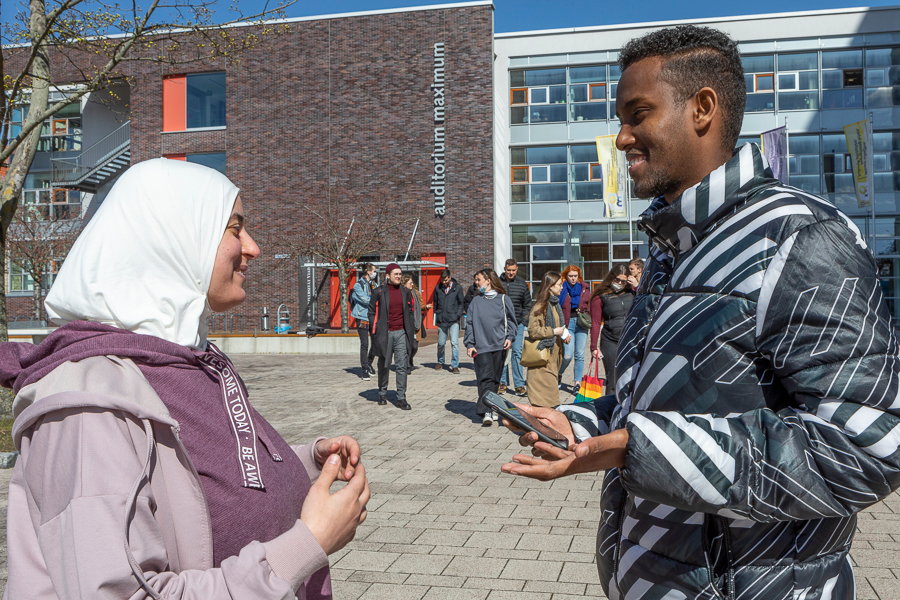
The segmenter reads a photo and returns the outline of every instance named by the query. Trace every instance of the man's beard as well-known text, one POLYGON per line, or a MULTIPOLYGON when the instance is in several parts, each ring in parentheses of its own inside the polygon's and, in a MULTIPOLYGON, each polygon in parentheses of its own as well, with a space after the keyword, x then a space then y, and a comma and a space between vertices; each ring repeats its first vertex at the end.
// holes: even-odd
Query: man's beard
POLYGON ((644 199, 651 199, 665 194, 679 187, 679 183, 659 170, 650 168, 640 182, 634 180, 634 192, 636 197, 644 199))

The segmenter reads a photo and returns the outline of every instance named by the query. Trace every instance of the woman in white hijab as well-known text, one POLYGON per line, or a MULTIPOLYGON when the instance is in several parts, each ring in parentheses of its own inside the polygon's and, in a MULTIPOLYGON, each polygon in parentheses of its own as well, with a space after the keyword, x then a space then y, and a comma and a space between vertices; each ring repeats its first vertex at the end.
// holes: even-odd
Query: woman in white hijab
POLYGON ((46 301, 48 314, 60 327, 39 345, 0 344, 0 383, 17 391, 13 437, 21 453, 11 481, 8 513, 9 575, 6 598, 331 598, 327 556, 349 543, 365 516, 369 490, 358 443, 349 436, 318 440, 309 446, 290 447, 251 405, 246 388, 227 357, 206 340, 206 317, 242 303, 249 264, 260 252, 247 230, 238 188, 212 168, 157 158, 137 165, 123 174, 71 250, 46 301), (329 493, 335 479, 349 481, 339 492, 329 493))

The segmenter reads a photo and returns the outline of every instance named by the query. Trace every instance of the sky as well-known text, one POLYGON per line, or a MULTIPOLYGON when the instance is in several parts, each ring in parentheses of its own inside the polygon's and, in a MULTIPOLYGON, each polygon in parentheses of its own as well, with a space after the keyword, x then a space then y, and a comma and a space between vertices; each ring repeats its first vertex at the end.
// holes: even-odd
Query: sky
MULTIPOLYGON (((495 33, 577 27, 739 15, 828 9, 864 6, 888 6, 900 4, 900 0, 867 0, 855 2, 851 0, 759 0, 753 2, 676 2, 672 0, 657 0, 606 2, 579 0, 494 0, 495 14, 495 33)), ((426 5, 445 3, 426 0, 300 0, 286 11, 288 16, 295 17, 426 5)), ((259 0, 240 0, 243 9, 265 4, 259 0)))

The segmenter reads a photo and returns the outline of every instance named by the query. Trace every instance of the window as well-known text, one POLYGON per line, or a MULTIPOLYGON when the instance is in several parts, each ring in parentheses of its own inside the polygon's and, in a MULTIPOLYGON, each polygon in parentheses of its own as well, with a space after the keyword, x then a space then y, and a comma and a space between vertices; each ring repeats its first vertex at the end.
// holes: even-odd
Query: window
MULTIPOLYGON (((41 135, 37 148, 37 152, 65 152, 82 150, 82 125, 80 104, 76 102, 65 107, 41 125, 41 135)), ((9 138, 15 138, 21 131, 23 122, 28 113, 28 106, 13 107, 11 114, 9 130, 9 138)), ((51 101, 58 101, 62 97, 57 93, 51 93, 51 101)))
POLYGON ((226 113, 225 108, 226 92, 225 72, 166 76, 163 80, 163 131, 181 131, 199 128, 224 127, 226 123, 226 113))
POLYGON ((226 153, 222 152, 214 153, 198 153, 176 154, 168 154, 163 157, 175 160, 181 160, 206 166, 217 170, 223 174, 226 174, 226 153))
POLYGON ((867 108, 885 108, 895 106, 900 106, 900 47, 895 48, 887 48, 867 49, 865 55, 865 68, 866 104, 867 108))
POLYGON ((604 120, 608 119, 607 64, 580 67, 523 70, 510 71, 510 119, 512 124, 530 124, 559 122, 604 120))
POLYGON ((9 279, 8 288, 9 292, 33 292, 34 288, 34 282, 30 275, 21 267, 15 263, 9 262, 9 279))
POLYGON ((745 73, 745 85, 747 94, 745 112, 757 112, 775 110, 775 71, 774 56, 770 55, 763 56, 746 56, 741 58, 745 73))
POLYGON ((863 108, 863 50, 842 50, 840 51, 827 51, 822 53, 822 68, 823 108, 863 108))
POLYGON ((777 57, 778 64, 777 79, 778 103, 780 110, 818 110, 819 91, 818 76, 818 56, 816 52, 798 54, 784 54, 777 57))

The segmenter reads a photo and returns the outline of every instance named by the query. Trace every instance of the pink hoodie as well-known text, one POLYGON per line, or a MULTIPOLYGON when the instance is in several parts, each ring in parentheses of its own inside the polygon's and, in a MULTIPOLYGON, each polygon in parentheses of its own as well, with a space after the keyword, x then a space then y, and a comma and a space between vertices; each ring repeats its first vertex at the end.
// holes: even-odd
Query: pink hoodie
MULTIPOLYGON (((270 535, 251 533, 232 555, 216 560, 213 548, 215 525, 209 509, 210 488, 194 467, 200 451, 189 452, 181 427, 160 395, 173 396, 167 385, 186 385, 179 377, 191 372, 195 382, 210 378, 198 377, 197 357, 191 350, 151 336, 144 336, 93 323, 75 322, 57 330, 40 345, 0 344, 0 383, 16 388, 14 439, 22 454, 11 479, 8 517, 9 577, 5 598, 322 598, 331 595, 327 577, 327 557, 301 520, 295 499, 283 509, 297 516, 270 535)), ((311 477, 319 475, 310 446, 294 449, 311 477)), ((254 412, 252 416, 270 454, 276 445, 266 422, 254 412)), ((243 520, 232 508, 237 523, 256 529, 252 518, 243 520)), ((206 396, 216 392, 215 386, 206 389, 206 396)), ((269 488, 278 481, 270 476, 269 488)))

